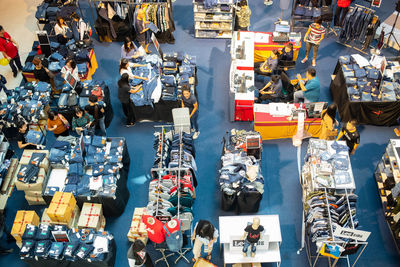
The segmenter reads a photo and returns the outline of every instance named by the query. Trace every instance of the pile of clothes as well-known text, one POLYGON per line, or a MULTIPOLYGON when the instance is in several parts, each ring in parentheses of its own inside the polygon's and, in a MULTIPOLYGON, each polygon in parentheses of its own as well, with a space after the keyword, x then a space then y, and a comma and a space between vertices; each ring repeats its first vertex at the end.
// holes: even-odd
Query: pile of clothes
POLYGON ((341 189, 346 188, 350 189, 354 187, 354 179, 352 174, 350 160, 347 146, 346 146, 344 141, 336 142, 338 141, 329 141, 317 139, 310 139, 309 146, 305 158, 305 163, 303 166, 303 179, 312 182, 316 188, 334 188, 341 189))
MULTIPOLYGON (((372 102, 396 101, 400 100, 400 83, 396 81, 394 77, 400 77, 400 71, 397 73, 393 73, 392 77, 382 77, 381 73, 379 69, 370 64, 361 67, 356 61, 355 58, 362 57, 359 55, 340 56, 339 61, 347 87, 347 91, 350 101, 355 102, 372 102)), ((394 66, 394 62, 388 62, 387 69, 391 69, 392 66, 394 66)))
POLYGON ((184 84, 188 85, 193 95, 195 95, 196 75, 196 57, 186 54, 188 53, 174 52, 163 53, 164 62, 163 63, 161 80, 163 84, 161 99, 165 101, 176 101, 182 99, 182 87, 184 84))
MULTIPOLYGON (((324 242, 332 240, 332 235, 338 226, 345 228, 356 229, 360 223, 356 217, 356 205, 358 197, 354 194, 342 195, 338 195, 327 193, 323 191, 315 191, 309 193, 305 198, 306 226, 307 232, 311 239, 316 244, 318 248, 321 248, 324 242)), ((346 247, 350 249, 350 246, 345 246, 342 256, 353 254, 358 250, 346 250, 346 247)), ((344 243, 351 240, 335 237, 335 241, 338 241, 339 245, 341 240, 344 243)))
POLYGON ((86 229, 67 229, 67 227, 63 225, 54 225, 40 224, 37 226, 27 223, 25 231, 22 237, 22 244, 19 255, 23 259, 30 258, 38 260, 41 259, 49 259, 73 261, 80 260, 87 260, 91 262, 95 262, 108 261, 115 253, 115 243, 113 235, 108 232, 104 232, 86 229), (69 242, 57 242, 53 237, 52 233, 58 231, 65 231, 68 236, 69 242))
POLYGON ((37 123, 43 115, 43 109, 49 105, 51 88, 50 84, 43 82, 36 83, 26 83, 25 85, 18 87, 13 90, 6 90, 6 99, 2 99, 2 103, 0 107, 0 123, 8 127, 16 127, 17 122, 23 120, 32 123, 37 123))
POLYGON ((220 189, 222 193, 221 202, 221 206, 223 210, 228 211, 234 210, 238 212, 257 212, 264 192, 264 179, 261 172, 260 163, 260 159, 258 159, 253 155, 247 154, 246 141, 246 136, 259 136, 259 133, 255 132, 240 131, 232 130, 225 138, 225 142, 224 153, 221 158, 222 167, 219 171, 219 179, 220 189))
POLYGON ((220 10, 223 11, 229 11, 230 9, 230 5, 228 5, 232 2, 229 0, 195 0, 196 3, 203 3, 204 5, 204 9, 207 10, 212 9, 220 5, 220 10))
POLYGON ((115 196, 117 188, 117 183, 120 176, 120 170, 123 166, 122 162, 125 142, 124 138, 108 138, 101 136, 84 136, 83 139, 79 138, 72 138, 76 140, 64 141, 60 141, 60 138, 56 141, 50 151, 49 160, 54 169, 61 167, 69 169, 66 177, 57 177, 50 175, 45 191, 45 195, 54 195, 55 191, 70 192, 77 196, 104 196, 111 197, 115 196))
POLYGON ((64 1, 52 0, 44 0, 41 4, 37 6, 37 10, 35 14, 36 19, 41 23, 47 23, 51 21, 56 21, 57 16, 61 17, 65 20, 69 19, 71 15, 77 11, 77 6, 75 2, 75 0, 71 0, 69 5, 64 5, 62 2, 64 1))
POLYGON ((17 180, 26 183, 34 183, 38 180, 39 167, 46 156, 46 153, 35 153, 37 152, 33 153, 32 154, 31 158, 28 164, 23 164, 21 165, 17 174, 17 180))

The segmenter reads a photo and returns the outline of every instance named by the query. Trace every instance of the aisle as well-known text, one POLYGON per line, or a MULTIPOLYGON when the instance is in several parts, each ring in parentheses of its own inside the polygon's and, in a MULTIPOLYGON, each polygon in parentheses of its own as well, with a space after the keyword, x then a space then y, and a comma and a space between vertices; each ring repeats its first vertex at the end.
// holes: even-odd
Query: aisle
MULTIPOLYGON (((229 123, 228 118, 228 75, 230 62, 229 41, 193 39, 193 16, 191 0, 177 0, 174 4, 174 17, 177 30, 174 34, 176 39, 176 45, 162 45, 163 51, 184 51, 197 57, 199 86, 198 90, 200 109, 199 123, 201 133, 196 142, 198 173, 197 199, 194 208, 195 220, 208 219, 218 226, 218 215, 234 215, 221 212, 219 205, 220 192, 216 183, 216 177, 222 145, 221 140, 224 133, 232 128, 251 129, 251 123, 229 123)), ((120 56, 120 43, 100 43, 95 40, 95 51, 99 67, 93 79, 107 80, 110 85, 111 99, 114 110, 114 119, 107 132, 109 136, 122 136, 126 138, 131 159, 128 187, 131 194, 128 204, 122 217, 107 220, 107 230, 114 234, 117 244, 117 267, 128 267, 126 256, 129 244, 126 236, 134 208, 146 205, 148 198, 147 193, 149 178, 148 174, 152 164, 154 152, 152 148, 154 123, 141 123, 130 129, 123 127, 122 111, 117 96, 118 63, 120 56)), ((301 226, 301 192, 297 171, 296 152, 290 140, 264 142, 262 169, 266 181, 264 197, 261 203, 259 214, 279 214, 283 241, 281 248, 282 266, 309 266, 304 251, 299 255, 295 253, 300 248, 301 226)), ((384 220, 373 174, 376 164, 383 152, 389 138, 394 138, 393 128, 366 126, 361 127, 361 144, 352 160, 353 169, 359 197, 358 213, 361 229, 372 232, 367 249, 359 261, 359 266, 398 266, 400 258, 394 248, 393 242, 384 220)), ((322 86, 322 100, 330 101, 329 87, 330 75, 333 71, 338 56, 354 52, 336 43, 332 38, 328 38, 321 46, 317 70, 322 86)), ((272 23, 279 14, 279 1, 275 1, 273 6, 265 7, 262 0, 250 0, 253 13, 251 30, 268 31, 272 30, 272 23)), ((8 206, 7 225, 11 225, 17 209, 30 209, 25 200, 22 192, 14 191, 8 206)), ((0 257, 0 266, 25 266, 16 253, 0 257)), ((378 14, 387 16, 388 10, 393 10, 391 1, 384 1, 382 7, 378 10, 378 14)), ((222 258, 216 245, 213 254, 213 262, 218 266, 223 266, 222 258)), ((81 1, 86 17, 90 18, 87 1, 81 1)), ((309 65, 298 63, 298 71, 303 73, 309 65)), ((31 0, 14 0, 15 5, 31 0)), ((175 266, 190 266, 183 261, 175 266)), ((304 47, 300 53, 301 59, 304 54, 304 47)), ((285 17, 290 14, 286 11, 285 17)))

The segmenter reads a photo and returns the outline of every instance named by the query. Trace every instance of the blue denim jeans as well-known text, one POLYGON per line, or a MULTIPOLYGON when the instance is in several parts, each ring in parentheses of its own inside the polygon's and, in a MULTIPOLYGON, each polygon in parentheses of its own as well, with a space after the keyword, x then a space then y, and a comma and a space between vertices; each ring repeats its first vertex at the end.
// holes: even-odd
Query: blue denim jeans
POLYGON ((100 133, 102 136, 106 136, 106 130, 105 121, 105 117, 103 116, 102 118, 98 120, 98 124, 100 128, 100 133))
POLYGON ((191 116, 190 120, 192 129, 194 129, 195 132, 198 132, 199 131, 198 120, 198 111, 197 111, 191 116))
POLYGON ((256 252, 256 245, 258 244, 254 243, 251 243, 246 240, 244 240, 243 251, 242 249, 243 253, 247 253, 249 247, 251 246, 251 252, 254 253, 256 252))

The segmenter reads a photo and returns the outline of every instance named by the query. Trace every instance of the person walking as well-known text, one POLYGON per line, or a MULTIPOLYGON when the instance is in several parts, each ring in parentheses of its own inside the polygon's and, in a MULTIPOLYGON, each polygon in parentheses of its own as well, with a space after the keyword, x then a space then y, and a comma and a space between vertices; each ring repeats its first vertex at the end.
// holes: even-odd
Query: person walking
POLYGON ((132 102, 130 98, 130 94, 132 93, 136 93, 139 89, 132 89, 130 85, 129 84, 129 76, 127 73, 123 73, 120 80, 118 82, 118 97, 121 103, 123 110, 124 113, 127 119, 126 123, 126 127, 130 127, 135 125, 135 116, 133 110, 132 102))
POLYGON ((319 139, 328 140, 333 140, 337 135, 337 130, 335 129, 336 121, 336 116, 337 108, 336 104, 330 104, 327 109, 323 110, 321 114, 321 132, 319 138, 319 139))
POLYGON ((85 108, 85 109, 94 119, 94 123, 95 127, 99 127, 103 136, 106 136, 105 117, 105 104, 101 103, 98 102, 98 99, 96 95, 90 95, 89 98, 89 103, 85 108))
POLYGON ((322 24, 322 20, 323 19, 319 18, 314 20, 314 23, 311 24, 308 29, 304 37, 304 42, 306 42, 306 53, 304 59, 300 62, 304 63, 307 62, 310 50, 313 49, 313 53, 312 66, 315 67, 316 65, 316 60, 318 53, 319 46, 325 35, 325 29, 323 25, 322 24))
POLYGON ((350 155, 354 155, 355 151, 357 148, 360 142, 360 135, 356 128, 357 122, 355 119, 353 119, 346 123, 345 127, 342 127, 342 128, 338 135, 337 140, 337 141, 341 140, 346 141, 347 147, 348 145, 350 155))
POLYGON ((189 108, 190 119, 192 131, 194 132, 193 137, 193 139, 197 139, 200 133, 198 123, 198 102, 196 98, 191 92, 189 86, 186 84, 182 86, 182 96, 181 107, 183 108, 185 107, 189 108))
POLYGON ((8 59, 9 60, 9 64, 11 68, 13 73, 13 77, 17 77, 18 71, 22 71, 22 67, 18 50, 19 48, 18 44, 17 43, 4 29, 0 24, 0 50, 2 53, 4 58, 8 59))

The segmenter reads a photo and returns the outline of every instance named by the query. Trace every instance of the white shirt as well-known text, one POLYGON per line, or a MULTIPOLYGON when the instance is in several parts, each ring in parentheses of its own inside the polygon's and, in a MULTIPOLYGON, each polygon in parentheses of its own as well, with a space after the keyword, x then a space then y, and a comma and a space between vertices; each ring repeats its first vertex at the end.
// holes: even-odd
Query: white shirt
POLYGON ((61 28, 57 23, 54 27, 55 33, 56 35, 60 35, 60 34, 64 36, 65 36, 67 31, 70 28, 66 25, 62 25, 61 28))
POLYGON ((122 75, 122 74, 126 73, 128 74, 130 79, 134 79, 135 78, 133 72, 132 74, 132 69, 131 69, 134 65, 134 63, 130 62, 128 64, 128 69, 122 69, 120 72, 121 77, 122 75))
POLYGON ((73 70, 69 68, 66 66, 64 66, 61 70, 62 75, 65 77, 66 73, 69 72, 70 72, 74 79, 78 81, 80 81, 79 75, 78 73, 78 69, 77 67, 73 70))

